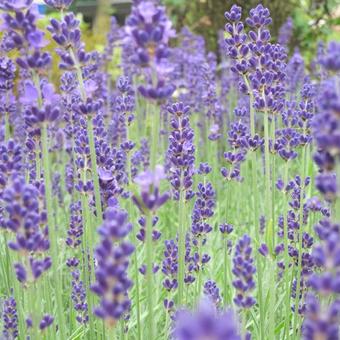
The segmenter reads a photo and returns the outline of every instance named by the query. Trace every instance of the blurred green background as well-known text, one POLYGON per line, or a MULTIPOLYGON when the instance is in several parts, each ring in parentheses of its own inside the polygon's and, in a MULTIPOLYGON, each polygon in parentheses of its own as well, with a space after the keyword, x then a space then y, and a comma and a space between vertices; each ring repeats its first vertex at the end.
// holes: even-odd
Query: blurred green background
MULTIPOLYGON (((292 17, 294 24, 294 30, 290 45, 290 53, 298 46, 300 51, 307 59, 311 59, 315 53, 318 41, 340 40, 340 0, 262 0, 262 4, 270 9, 273 20, 271 31, 273 38, 275 39, 282 24, 286 21, 288 17, 292 17)), ((241 5, 246 16, 250 9, 258 4, 258 0, 241 1, 237 0, 160 0, 166 5, 175 27, 179 30, 184 25, 190 27, 192 31, 205 37, 208 50, 217 51, 217 34, 219 30, 223 29, 226 22, 224 12, 234 4, 241 5)), ((84 20, 88 25, 89 30, 88 35, 90 41, 92 35, 94 46, 105 42, 105 34, 109 29, 109 16, 113 14, 117 16, 120 24, 124 23, 125 16, 129 13, 132 0, 75 0, 72 7, 75 12, 82 13, 84 20)))

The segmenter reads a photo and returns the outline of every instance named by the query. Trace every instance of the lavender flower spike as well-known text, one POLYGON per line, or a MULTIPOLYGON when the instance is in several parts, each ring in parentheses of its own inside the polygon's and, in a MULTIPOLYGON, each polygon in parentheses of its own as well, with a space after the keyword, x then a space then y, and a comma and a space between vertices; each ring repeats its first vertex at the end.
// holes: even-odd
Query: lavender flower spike
POLYGON ((155 171, 145 171, 141 173, 135 177, 135 182, 140 186, 141 192, 139 196, 135 195, 132 198, 133 201, 141 211, 143 213, 148 210, 154 212, 164 204, 170 197, 168 192, 161 194, 159 191, 160 181, 165 178, 164 168, 157 164, 155 171))
POLYGON ((235 255, 233 261, 233 269, 232 271, 235 276, 235 280, 233 281, 233 285, 237 291, 234 301, 237 306, 244 308, 249 308, 253 306, 256 302, 255 298, 250 295, 250 293, 255 287, 255 282, 253 277, 256 271, 254 264, 253 265, 254 260, 252 257, 251 238, 245 234, 238 242, 236 246, 235 255))
POLYGON ((229 311, 218 312, 213 303, 209 301, 209 298, 201 301, 197 311, 193 312, 186 310, 179 310, 175 316, 175 321, 172 340, 192 340, 205 339, 228 340, 241 340, 241 337, 238 332, 238 326, 232 311, 228 310, 229 311))
POLYGON ((95 308, 94 313, 97 317, 104 319, 111 327, 129 311, 131 302, 128 296, 128 290, 132 287, 132 282, 127 275, 127 271, 129 264, 129 256, 134 252, 134 247, 131 243, 122 240, 128 233, 131 229, 131 225, 127 222, 127 213, 117 208, 108 208, 104 215, 104 222, 97 232, 101 235, 101 241, 95 251, 95 257, 97 262, 97 266, 95 274, 96 281, 91 287, 92 291, 100 297, 100 304, 95 308))
POLYGON ((18 336, 18 323, 17 308, 15 299, 12 297, 10 297, 4 301, 3 308, 2 318, 3 320, 3 333, 4 339, 16 339, 18 336))

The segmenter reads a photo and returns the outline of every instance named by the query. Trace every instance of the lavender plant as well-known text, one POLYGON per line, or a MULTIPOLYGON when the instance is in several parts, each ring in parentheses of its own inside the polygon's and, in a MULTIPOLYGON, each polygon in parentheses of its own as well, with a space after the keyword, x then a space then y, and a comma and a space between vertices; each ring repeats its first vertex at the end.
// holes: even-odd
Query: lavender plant
POLYGON ((340 199, 339 121, 340 103, 340 45, 336 42, 321 45, 311 65, 297 48, 290 51, 295 20, 289 18, 280 29, 278 43, 271 37, 270 26, 275 19, 261 3, 246 15, 238 5, 226 9, 226 29, 216 33, 220 55, 207 51, 204 39, 186 27, 176 33, 166 9, 159 0, 133 0, 131 12, 122 28, 113 16, 105 45, 91 52, 85 42, 80 18, 71 12, 72 0, 45 0, 46 5, 56 12, 46 25, 33 0, 3 0, 0 5, 2 31, 0 37, 0 327, 3 339, 189 339, 338 339, 340 320, 340 199))

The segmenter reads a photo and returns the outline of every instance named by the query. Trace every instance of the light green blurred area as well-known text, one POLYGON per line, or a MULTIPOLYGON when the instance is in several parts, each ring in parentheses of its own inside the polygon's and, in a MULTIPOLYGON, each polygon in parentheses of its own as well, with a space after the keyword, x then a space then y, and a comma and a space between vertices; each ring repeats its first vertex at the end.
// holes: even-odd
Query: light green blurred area
MULTIPOLYGON (((271 33, 274 40, 277 38, 278 30, 288 17, 292 17, 294 24, 293 36, 289 47, 291 54, 297 47, 307 61, 311 61, 315 55, 319 41, 328 42, 334 40, 340 40, 340 2, 336 0, 263 0, 262 4, 270 9, 273 20, 271 27, 271 33)), ((224 12, 230 8, 235 2, 234 0, 160 0, 163 4, 167 6, 167 10, 177 30, 184 26, 188 26, 195 34, 201 34, 205 37, 207 48, 216 52, 218 51, 217 38, 218 31, 223 29, 225 23, 224 12)), ((106 36, 110 28, 110 16, 115 15, 118 19, 119 24, 123 24, 126 16, 130 10, 132 0, 75 0, 70 9, 74 11, 82 23, 83 39, 86 45, 87 50, 103 51, 106 41, 106 36)), ((39 21, 42 29, 46 28, 51 17, 58 17, 58 14, 45 7, 46 15, 39 21)), ((258 0, 250 0, 246 1, 236 1, 237 4, 243 6, 244 18, 251 8, 257 5, 258 0)), ((111 65, 111 74, 116 75, 118 71, 114 66, 119 63, 120 51, 116 49, 111 65)), ((48 48, 53 55, 55 45, 52 41, 48 48)), ((51 73, 57 70, 58 64, 54 63, 51 73)), ((43 0, 34 0, 38 4, 42 4, 43 0)))
MULTIPOLYGON (((271 33, 275 41, 281 25, 291 16, 294 23, 294 30, 290 48, 291 54, 297 46, 308 61, 314 58, 318 41, 327 42, 333 40, 340 40, 340 2, 336 0, 261 0, 262 4, 270 9, 273 20, 271 27, 271 33)), ((225 23, 224 13, 235 3, 242 7, 245 17, 251 8, 256 6, 259 2, 258 0, 237 1, 233 0, 160 0, 166 7, 177 30, 184 26, 188 26, 194 33, 204 35, 206 42, 207 48, 214 51, 218 51, 217 34, 219 30, 223 30, 225 23)), ((109 28, 109 16, 113 14, 118 15, 118 21, 122 24, 131 4, 132 0, 74 0, 73 10, 84 12, 85 18, 91 9, 91 17, 86 19, 92 22, 92 31, 96 33, 96 40, 102 43, 105 38, 104 34, 109 28)), ((91 33, 87 30, 87 34, 91 37, 91 33)))

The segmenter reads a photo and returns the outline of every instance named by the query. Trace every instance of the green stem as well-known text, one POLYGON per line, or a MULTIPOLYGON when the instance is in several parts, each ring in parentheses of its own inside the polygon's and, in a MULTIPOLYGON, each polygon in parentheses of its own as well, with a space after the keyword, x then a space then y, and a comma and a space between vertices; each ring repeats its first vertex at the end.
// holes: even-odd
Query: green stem
MULTIPOLYGON (((103 214, 101 200, 99 181, 99 179, 97 167, 97 158, 96 154, 95 143, 93 123, 92 117, 87 118, 87 131, 89 142, 90 151, 91 165, 91 171, 94 187, 95 198, 95 202, 97 217, 97 225, 100 225, 102 222, 103 214)), ((95 228, 92 228, 93 232, 94 235, 95 233, 95 228)))
MULTIPOLYGON (((150 161, 151 165, 151 169, 154 170, 158 160, 157 158, 158 152, 159 146, 160 148, 159 141, 159 132, 160 118, 160 114, 159 110, 154 109, 150 111, 150 117, 152 121, 152 130, 151 132, 152 136, 151 153, 151 159, 150 161)), ((158 108, 158 106, 155 107, 158 108)))
MULTIPOLYGON (((56 229, 55 218, 53 208, 53 199, 51 175, 50 160, 49 156, 48 123, 46 121, 42 123, 41 130, 41 138, 42 156, 44 176, 45 197, 46 201, 47 219, 49 230, 50 248, 51 250, 52 260, 54 264, 52 267, 53 277, 55 284, 55 294, 57 309, 58 324, 60 335, 63 339, 66 338, 66 333, 62 299, 62 287, 58 269, 59 260, 58 243, 58 234, 56 229)), ((35 86, 38 92, 38 105, 40 109, 43 105, 43 101, 41 92, 39 75, 33 72, 32 76, 35 86)))
POLYGON ((185 191, 181 189, 180 193, 179 206, 179 210, 178 233, 178 306, 182 306, 183 304, 184 285, 185 263, 185 212, 186 208, 185 203, 185 191))
POLYGON ((148 326, 148 335, 149 333, 148 339, 153 340, 155 339, 154 334, 154 326, 153 301, 154 288, 153 287, 153 253, 152 228, 152 216, 149 212, 146 217, 146 281, 148 314, 147 322, 148 326))
MULTIPOLYGON (((90 211, 90 207, 88 199, 86 192, 81 192, 82 214, 82 218, 84 226, 83 242, 84 246, 84 259, 85 264, 83 268, 83 273, 86 292, 88 299, 89 308, 90 312, 93 308, 94 302, 94 296, 91 292, 90 287, 90 283, 94 278, 94 272, 93 263, 91 259, 93 259, 93 248, 94 236, 95 228, 92 228, 91 219, 92 212, 90 211), (90 269, 90 276, 88 275, 90 269)), ((94 328, 94 320, 93 313, 89 313, 90 336, 92 339, 94 328)), ((82 174, 82 179, 83 183, 87 183, 87 178, 86 174, 87 164, 86 157, 84 167, 82 174)))
MULTIPOLYGON (((288 218, 287 213, 288 215, 287 206, 287 192, 285 192, 286 198, 284 205, 283 213, 284 223, 284 255, 285 269, 284 273, 285 291, 285 315, 284 338, 288 339, 289 332, 290 314, 291 316, 290 307, 290 298, 289 275, 289 264, 288 241, 288 218)), ((287 186, 288 182, 288 177, 289 165, 288 160, 285 164, 284 185, 287 186)))
POLYGON ((7 111, 5 113, 5 141, 8 141, 10 139, 11 135, 10 130, 9 115, 7 111))
POLYGON ((51 252, 54 264, 52 268, 54 281, 56 290, 55 291, 55 295, 57 308, 58 322, 59 329, 61 338, 66 339, 65 323, 62 300, 62 289, 60 277, 60 272, 58 266, 59 261, 58 246, 58 238, 57 231, 55 225, 55 218, 53 210, 53 200, 50 167, 47 126, 47 122, 44 122, 41 130, 42 152, 44 175, 45 193, 46 199, 47 217, 49 229, 49 237, 51 244, 51 252))
MULTIPOLYGON (((100 190, 98 173, 97 166, 97 160, 95 146, 94 132, 93 125, 93 121, 92 117, 88 117, 87 122, 87 134, 89 142, 90 151, 91 165, 92 178, 94 187, 95 195, 95 201, 97 217, 97 223, 99 226, 102 222, 103 215, 102 210, 100 190)), ((69 51, 70 55, 74 62, 75 67, 81 95, 83 102, 85 103, 87 99, 82 71, 78 60, 72 48, 70 48, 69 51)))
MULTIPOLYGON (((137 323, 137 339, 140 340, 142 339, 141 317, 140 300, 140 294, 139 277, 137 249, 139 244, 134 236, 135 249, 133 257, 134 266, 134 270, 135 286, 136 292, 135 301, 136 305, 137 323)), ((132 183, 131 172, 131 156, 129 153, 127 156, 127 166, 126 164, 128 175, 128 186, 130 192, 131 190, 132 183)), ((128 201, 128 210, 130 218, 131 222, 134 216, 133 212, 132 201, 130 198, 128 201)), ((127 134, 126 139, 129 140, 129 127, 127 127, 127 134)), ((134 231, 133 235, 135 236, 136 234, 134 231)))
MULTIPOLYGON (((271 179, 272 179, 271 183, 272 187, 270 188, 275 188, 276 174, 276 159, 275 154, 271 153, 270 152, 271 162, 271 166, 272 174, 271 179)), ((276 226, 275 206, 276 200, 276 190, 272 190, 271 193, 271 206, 272 226, 276 226)), ((274 145, 275 141, 275 130, 276 132, 275 116, 272 116, 271 125, 271 131, 272 145, 274 145)), ((273 233, 273 244, 276 244, 276 233, 273 233)))
POLYGON ((142 339, 141 319, 140 302, 140 296, 139 277, 138 263, 137 250, 137 246, 134 252, 134 276, 135 280, 136 298, 135 297, 136 304, 137 324, 137 339, 140 340, 142 339))
POLYGON ((202 281, 202 272, 203 268, 202 257, 202 240, 201 235, 198 240, 198 245, 199 263, 198 280, 197 297, 197 301, 199 301, 201 293, 202 281))
MULTIPOLYGON (((269 302, 269 339, 275 339, 275 315, 276 293, 276 276, 277 278, 276 270, 277 266, 276 262, 273 258, 270 262, 270 267, 272 271, 270 274, 270 281, 269 302)), ((262 325, 260 325, 261 328, 261 332, 265 330, 262 330, 262 325)), ((260 340, 261 339, 263 339, 266 338, 261 336, 260 340)), ((261 306, 260 304, 260 308, 261 310, 261 306)), ((262 333, 263 335, 264 337, 264 333, 262 333)))
POLYGON ((298 235, 298 254, 297 275, 296 290, 295 305, 293 329, 295 335, 296 330, 299 333, 301 332, 297 329, 298 321, 298 313, 300 297, 300 285, 301 277, 302 263, 303 241, 303 200, 303 196, 305 188, 304 187, 304 183, 306 176, 306 151, 307 145, 304 145, 302 152, 302 160, 301 191, 300 195, 299 222, 299 227, 297 237, 298 235))
POLYGON ((340 189, 340 162, 336 162, 336 179, 337 191, 337 195, 335 205, 335 210, 333 214, 333 218, 336 223, 339 223, 340 219, 340 199, 338 195, 339 195, 340 189))
MULTIPOLYGON (((223 256, 224 260, 223 269, 224 276, 223 288, 224 302, 225 306, 229 306, 231 303, 231 296, 229 288, 230 288, 229 282, 230 276, 228 279, 229 270, 230 270, 229 266, 228 254, 227 237, 223 237, 222 246, 223 256)), ((226 223, 230 223, 228 216, 229 211, 230 207, 229 202, 230 204, 230 195, 231 189, 230 191, 231 182, 227 181, 226 195, 225 210, 225 219, 226 223)))
POLYGON ((272 223, 271 197, 271 181, 270 162, 269 139, 269 120, 268 113, 264 111, 264 128, 265 150, 265 206, 267 213, 266 215, 268 220, 266 234, 267 232, 267 240, 269 248, 272 253, 274 244, 274 235, 272 223))
POLYGON ((37 145, 35 149, 35 153, 36 169, 36 180, 40 180, 41 176, 41 166, 40 153, 40 149, 38 145, 37 145))
MULTIPOLYGON (((258 205, 260 201, 258 196, 257 173, 257 158, 256 151, 253 151, 251 155, 251 163, 252 177, 251 175, 252 186, 253 206, 254 230, 255 240, 258 247, 260 243, 260 239, 259 216, 259 212, 258 205)), ((262 268, 259 257, 255 257, 257 258, 257 262, 258 296, 259 303, 260 323, 260 334, 261 340, 264 336, 264 320, 265 322, 264 309, 263 297, 262 288, 262 268)), ((249 90, 250 100, 250 122, 251 136, 254 137, 256 133, 255 121, 254 98, 253 92, 251 90, 250 84, 246 76, 244 76, 245 82, 249 90)), ((266 177, 268 177, 268 170, 266 167, 266 177)), ((268 159, 269 159, 267 153, 266 164, 268 159)), ((267 141, 268 139, 268 130, 267 132, 267 141)), ((267 148, 269 153, 269 147, 267 148)))
POLYGON ((28 298, 28 305, 27 314, 31 317, 32 323, 31 333, 33 339, 37 338, 38 329, 39 321, 38 315, 36 314, 35 303, 36 298, 35 293, 34 285, 32 282, 29 287, 26 290, 26 294, 28 298))
POLYGON ((224 276, 223 274, 224 280, 223 284, 224 296, 224 305, 226 306, 230 306, 231 302, 231 295, 229 294, 230 290, 227 288, 230 288, 230 280, 229 282, 230 277, 228 277, 229 271, 229 266, 230 266, 228 258, 228 254, 227 237, 224 237, 223 240, 223 246, 222 248, 224 256, 224 263, 223 270, 224 276))
POLYGON ((10 280, 11 266, 11 262, 7 238, 7 231, 5 230, 1 233, 3 236, 3 244, 1 244, 1 248, 5 250, 5 254, 1 262, 3 275, 5 279, 4 280, 6 283, 6 292, 9 296, 11 294, 10 289, 10 284, 11 278, 10 280))

